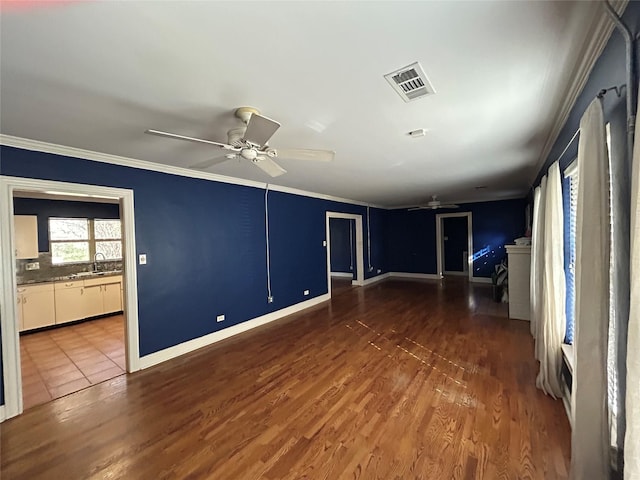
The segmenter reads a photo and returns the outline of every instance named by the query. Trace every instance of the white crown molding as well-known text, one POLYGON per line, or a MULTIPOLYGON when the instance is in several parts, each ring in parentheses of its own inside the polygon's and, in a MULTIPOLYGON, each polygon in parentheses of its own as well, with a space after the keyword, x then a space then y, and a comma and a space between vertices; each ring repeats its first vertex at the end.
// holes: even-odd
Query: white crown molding
POLYGON ((314 198, 361 206, 367 206, 384 209, 386 207, 349 199, 283 186, 270 184, 199 171, 141 160, 56 144, 7 135, 0 134, 0 145, 8 146, 32 151, 36 151, 111 164, 133 168, 217 182, 264 189, 314 198))
POLYGON ((319 304, 330 299, 330 294, 324 294, 306 301, 301 302, 274 312, 269 313, 198 338, 193 339, 142 357, 140 359, 140 368, 144 369, 218 342, 230 337, 237 335, 258 327, 319 304))
MULTIPOLYGON (((563 98, 563 102, 559 104, 553 125, 548 135, 535 167, 530 183, 532 186, 545 163, 567 120, 574 105, 587 82, 593 68, 609 40, 615 26, 603 7, 602 14, 598 16, 595 26, 591 29, 593 33, 585 44, 579 56, 580 60, 570 74, 573 80, 563 98)), ((610 4, 619 15, 623 13, 629 0, 610 0, 610 4)), ((604 89, 610 85, 602 85, 604 89)))

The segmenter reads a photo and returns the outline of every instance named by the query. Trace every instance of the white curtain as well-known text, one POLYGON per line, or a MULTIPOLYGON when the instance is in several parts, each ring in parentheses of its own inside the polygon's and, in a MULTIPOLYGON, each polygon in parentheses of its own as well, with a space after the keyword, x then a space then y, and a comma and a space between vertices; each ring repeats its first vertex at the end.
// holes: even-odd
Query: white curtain
POLYGON ((536 326, 539 320, 540 306, 540 288, 538 280, 541 276, 540 267, 540 260, 543 254, 542 245, 542 226, 540 222, 541 196, 541 187, 539 186, 534 189, 533 200, 532 237, 531 263, 530 276, 530 330, 535 339, 536 333, 536 326))
POLYGON ((626 406, 626 423, 624 461, 624 480, 640 480, 640 474, 640 191, 640 122, 636 122, 635 142, 632 165, 631 218, 630 286, 630 310, 628 328, 627 359, 626 406))
POLYGON ((540 360, 542 353, 541 331, 542 317, 542 309, 544 285, 544 265, 545 237, 544 233, 545 229, 545 221, 546 199, 547 176, 545 175, 541 180, 539 188, 539 200, 537 228, 535 233, 534 240, 537 244, 535 255, 535 264, 536 276, 533 280, 535 285, 536 297, 532 299, 535 306, 535 316, 533 329, 533 333, 535 341, 535 358, 540 360))
POLYGON ((544 204, 543 254, 544 263, 541 274, 542 278, 541 304, 540 315, 537 327, 537 349, 540 368, 536 381, 536 386, 555 398, 562 397, 561 376, 562 355, 561 346, 563 342, 566 325, 565 302, 564 247, 562 189, 559 164, 556 162, 549 167, 544 204))
POLYGON ((578 153, 578 169, 580 177, 578 189, 576 232, 576 272, 575 276, 576 292, 576 319, 574 344, 575 360, 572 387, 572 406, 574 423, 572 433, 571 479, 576 480, 609 478, 610 448, 607 406, 607 341, 608 337, 610 232, 609 221, 608 159, 603 111, 600 99, 596 99, 588 107, 581 120, 578 153))

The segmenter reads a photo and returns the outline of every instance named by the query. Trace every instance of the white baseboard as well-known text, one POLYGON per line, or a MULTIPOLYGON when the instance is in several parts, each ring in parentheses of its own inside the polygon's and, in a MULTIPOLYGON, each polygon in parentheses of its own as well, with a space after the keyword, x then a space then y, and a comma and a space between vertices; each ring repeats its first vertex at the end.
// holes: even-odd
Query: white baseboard
POLYGON ((487 277, 473 277, 469 280, 473 283, 477 283, 492 284, 492 279, 487 277))
POLYGON ((329 293, 314 298, 271 313, 266 314, 230 327, 165 349, 142 357, 140 359, 140 368, 144 369, 177 357, 220 341, 274 321, 318 304, 330 299, 329 293))
POLYGON ((381 281, 390 277, 390 273, 384 273, 370 278, 365 280, 362 283, 363 286, 369 285, 381 281))
POLYGON ((352 273, 340 272, 332 272, 330 273, 331 277, 353 278, 353 274, 352 273))
POLYGON ((389 272, 390 277, 394 278, 417 279, 434 279, 439 280, 443 278, 440 275, 436 274, 417 273, 398 272, 389 272))
POLYGON ((458 271, 444 271, 443 273, 444 275, 459 276, 468 276, 468 272, 458 271))
POLYGON ((0 405, 0 423, 4 421, 6 418, 5 407, 4 403, 3 405, 0 405))

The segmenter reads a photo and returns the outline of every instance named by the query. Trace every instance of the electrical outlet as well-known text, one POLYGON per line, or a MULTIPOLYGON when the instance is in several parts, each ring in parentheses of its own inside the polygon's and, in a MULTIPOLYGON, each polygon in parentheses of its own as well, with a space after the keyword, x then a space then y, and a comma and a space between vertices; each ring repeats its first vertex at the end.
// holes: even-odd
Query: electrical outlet
POLYGON ((268 296, 267 301, 268 299, 268 303, 273 303, 274 299, 274 297, 272 296, 268 296))
POLYGON ((322 243, 325 248, 327 246, 327 242, 325 239, 322 243))
POLYGON ((140 265, 144 265, 147 264, 147 255, 145 254, 140 254, 139 257, 139 263, 140 265))
POLYGON ((309 295, 310 291, 308 290, 304 290, 303 294, 306 296, 309 295))
POLYGON ((221 315, 217 315, 216 320, 217 322, 221 322, 225 320, 225 315, 223 314, 221 315))
POLYGON ((37 270, 40 268, 39 263, 40 262, 30 262, 32 263, 27 263, 25 266, 26 271, 37 270))

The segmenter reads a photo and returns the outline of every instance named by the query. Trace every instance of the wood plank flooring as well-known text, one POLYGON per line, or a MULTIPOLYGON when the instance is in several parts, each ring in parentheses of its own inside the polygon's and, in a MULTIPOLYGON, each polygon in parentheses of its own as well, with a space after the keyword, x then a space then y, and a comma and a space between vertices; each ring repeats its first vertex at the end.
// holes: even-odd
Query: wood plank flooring
POLYGON ((120 314, 54 329, 20 335, 20 339, 23 395, 24 410, 66 395, 125 373, 126 369, 124 338, 124 316, 120 314))
POLYGON ((535 389, 536 366, 528 323, 484 314, 490 303, 490 286, 469 286, 463 281, 389 281, 345 292, 322 305, 147 370, 120 377, 36 407, 0 425, 0 478, 23 479, 50 478, 211 479, 547 479, 567 479, 570 433, 563 406, 535 389))

